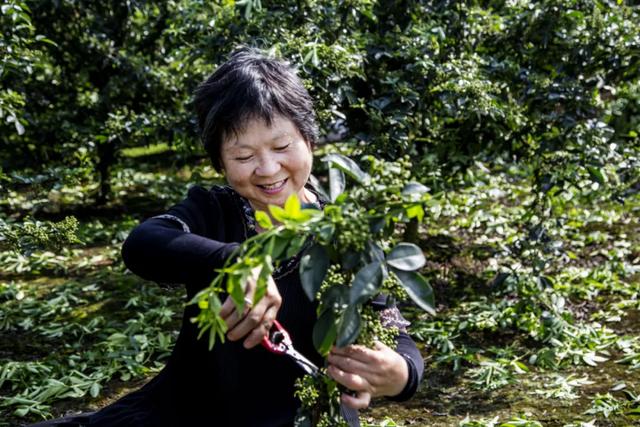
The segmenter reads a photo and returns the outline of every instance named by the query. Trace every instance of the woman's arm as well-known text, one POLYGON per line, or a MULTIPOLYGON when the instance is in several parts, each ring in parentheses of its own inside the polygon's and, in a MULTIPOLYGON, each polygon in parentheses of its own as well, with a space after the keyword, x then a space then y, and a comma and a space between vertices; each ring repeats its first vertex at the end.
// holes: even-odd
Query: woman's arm
POLYGON ((221 238, 225 228, 221 203, 213 194, 201 187, 192 187, 186 199, 173 207, 164 215, 147 220, 135 228, 124 242, 122 254, 125 265, 134 273, 146 279, 162 283, 205 283, 213 279, 214 269, 221 267, 237 246, 237 243, 226 243, 215 238, 221 238))
POLYGON ((388 398, 395 401, 405 401, 409 399, 415 394, 424 374, 424 360, 420 352, 412 338, 405 332, 400 332, 398 337, 395 351, 403 357, 407 365, 408 371, 407 381, 404 387, 400 393, 396 395, 389 395, 388 398))
MULTIPOLYGON (((134 229, 123 244, 122 255, 128 268, 141 277, 161 283, 183 283, 188 285, 188 293, 193 294, 198 291, 194 286, 206 285, 213 279, 216 267, 220 269, 239 244, 222 242, 242 235, 244 223, 227 193, 213 194, 200 187, 191 187, 187 199, 173 207, 165 214, 149 219, 134 229)), ((275 282, 269 277, 266 292, 259 302, 253 305, 258 269, 254 275, 248 278, 245 289, 245 305, 243 313, 238 313, 232 299, 226 296, 220 314, 228 326, 227 338, 232 341, 244 339, 243 345, 248 348, 256 346, 269 331, 280 307, 282 300, 275 282)))

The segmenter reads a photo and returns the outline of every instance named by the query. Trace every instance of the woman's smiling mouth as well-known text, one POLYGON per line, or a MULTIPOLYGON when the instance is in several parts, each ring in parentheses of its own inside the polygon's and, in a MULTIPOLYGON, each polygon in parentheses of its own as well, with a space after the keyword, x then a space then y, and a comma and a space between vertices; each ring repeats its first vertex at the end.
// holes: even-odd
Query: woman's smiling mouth
POLYGON ((265 185, 257 185, 260 189, 267 193, 272 194, 279 192, 284 186, 288 180, 288 178, 284 179, 271 184, 265 185))

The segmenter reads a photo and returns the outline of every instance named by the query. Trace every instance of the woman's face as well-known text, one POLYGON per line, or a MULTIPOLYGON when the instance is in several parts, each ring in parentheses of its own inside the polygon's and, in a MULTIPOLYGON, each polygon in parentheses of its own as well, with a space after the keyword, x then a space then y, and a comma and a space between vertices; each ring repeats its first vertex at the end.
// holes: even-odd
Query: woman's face
POLYGON ((223 142, 221 148, 221 160, 228 184, 250 202, 254 209, 266 211, 269 204, 283 206, 289 195, 296 193, 302 202, 309 202, 304 189, 310 174, 312 165, 312 153, 310 145, 302 136, 291 121, 281 116, 275 116, 270 127, 263 120, 257 119, 249 121, 242 132, 232 135, 223 142))

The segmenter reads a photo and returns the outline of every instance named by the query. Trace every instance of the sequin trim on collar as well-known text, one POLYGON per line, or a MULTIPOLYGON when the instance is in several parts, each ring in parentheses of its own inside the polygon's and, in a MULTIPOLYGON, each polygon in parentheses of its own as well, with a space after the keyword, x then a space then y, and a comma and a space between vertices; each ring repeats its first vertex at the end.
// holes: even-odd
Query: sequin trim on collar
POLYGON ((382 310, 378 313, 380 317, 382 325, 385 327, 394 327, 398 328, 402 332, 407 332, 407 328, 410 324, 402 315, 397 307, 390 307, 382 310))
POLYGON ((188 225, 181 219, 176 216, 168 214, 163 214, 152 217, 152 218, 165 219, 171 220, 176 222, 180 224, 182 228, 185 233, 190 233, 190 229, 188 225))

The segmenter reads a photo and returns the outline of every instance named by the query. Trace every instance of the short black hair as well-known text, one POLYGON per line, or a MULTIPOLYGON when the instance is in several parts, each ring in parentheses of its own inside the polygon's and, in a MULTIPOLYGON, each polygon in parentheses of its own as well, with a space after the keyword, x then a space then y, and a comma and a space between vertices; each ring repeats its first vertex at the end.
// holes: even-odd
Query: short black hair
POLYGON ((244 47, 234 51, 226 62, 219 66, 215 72, 199 85, 195 92, 194 102, 203 143, 215 169, 220 170, 222 166, 220 149, 223 141, 229 136, 242 131, 247 122, 261 118, 269 127, 277 114, 290 120, 307 142, 314 146, 318 137, 316 118, 311 97, 293 68, 288 63, 267 54, 257 49, 244 47))

